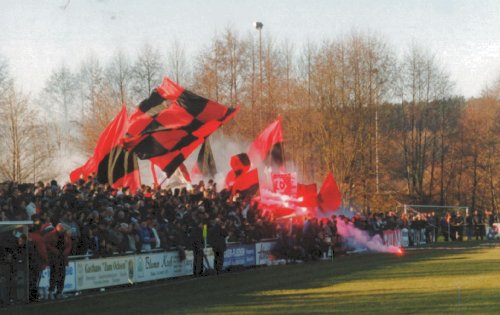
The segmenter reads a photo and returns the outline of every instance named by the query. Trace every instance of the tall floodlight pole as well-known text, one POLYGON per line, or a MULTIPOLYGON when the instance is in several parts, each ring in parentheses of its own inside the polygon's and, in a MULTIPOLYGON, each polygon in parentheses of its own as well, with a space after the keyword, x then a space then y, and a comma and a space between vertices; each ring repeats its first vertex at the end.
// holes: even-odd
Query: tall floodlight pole
POLYGON ((378 140, 379 134, 378 136, 379 130, 378 123, 378 105, 376 102, 375 107, 375 146, 376 174, 376 192, 378 195, 379 191, 379 155, 378 140))
MULTIPOLYGON (((376 192, 378 195, 379 191, 379 127, 378 106, 378 99, 377 95, 374 95, 375 101, 374 99, 375 113, 375 160, 376 182, 376 192)), ((378 69, 373 69, 370 74, 376 77, 378 73, 378 69)), ((372 84, 372 79, 370 79, 370 94, 371 94, 373 90, 371 86, 372 84)))
POLYGON ((263 23, 261 22, 255 22, 254 25, 257 30, 258 30, 259 34, 259 75, 260 79, 259 88, 259 103, 261 108, 259 110, 259 129, 261 126, 261 119, 263 92, 263 78, 262 57, 262 33, 263 23))

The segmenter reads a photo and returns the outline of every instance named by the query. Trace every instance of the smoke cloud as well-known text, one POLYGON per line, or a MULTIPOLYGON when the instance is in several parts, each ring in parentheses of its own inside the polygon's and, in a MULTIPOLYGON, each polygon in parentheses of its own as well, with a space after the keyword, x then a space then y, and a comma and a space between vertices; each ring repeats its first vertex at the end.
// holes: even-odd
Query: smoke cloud
POLYGON ((388 246, 384 245, 382 238, 378 235, 371 237, 367 231, 360 230, 353 226, 352 222, 345 223, 345 221, 338 219, 337 222, 337 230, 338 234, 342 237, 349 247, 351 247, 357 250, 361 250, 366 249, 373 252, 380 252, 387 253, 400 254, 402 250, 398 247, 394 246, 388 246))
MULTIPOLYGON (((219 190, 223 189, 226 176, 230 169, 230 160, 231 156, 241 153, 246 153, 250 143, 233 136, 224 135, 222 132, 218 131, 210 136, 209 139, 218 173, 212 178, 192 178, 193 184, 197 184, 199 180, 203 180, 206 182, 210 179, 214 180, 219 190)), ((196 150, 186 159, 185 164, 190 172, 195 164, 201 147, 196 150)))
POLYGON ((273 192, 267 189, 260 189, 260 205, 266 207, 271 207, 276 206, 295 210, 296 214, 303 214, 307 212, 307 208, 301 207, 297 205, 304 200, 301 198, 295 198, 291 196, 273 192))

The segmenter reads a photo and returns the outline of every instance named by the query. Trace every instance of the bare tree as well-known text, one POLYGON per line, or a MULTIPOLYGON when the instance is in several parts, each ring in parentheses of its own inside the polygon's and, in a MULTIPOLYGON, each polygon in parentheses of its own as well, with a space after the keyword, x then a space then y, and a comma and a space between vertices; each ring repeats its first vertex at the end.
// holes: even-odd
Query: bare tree
POLYGON ((113 93, 110 93, 109 89, 103 88, 98 95, 96 95, 94 106, 89 110, 85 111, 84 115, 82 116, 80 124, 81 128, 81 134, 78 142, 80 145, 80 150, 88 155, 90 155, 94 150, 98 139, 102 132, 108 124, 116 115, 116 113, 121 109, 121 104, 113 97, 113 93))
MULTIPOLYGON (((403 149, 403 154, 406 167, 407 191, 411 198, 426 201, 432 196, 432 192, 425 191, 425 185, 428 166, 435 167, 437 145, 437 124, 436 119, 440 115, 433 104, 448 97, 451 93, 452 84, 442 70, 437 66, 433 56, 427 54, 421 49, 413 45, 402 63, 400 82, 402 118, 401 133, 400 132, 403 149)), ((429 186, 432 191, 433 186, 434 174, 431 167, 431 182, 429 186)))
POLYGON ((188 63, 184 46, 176 39, 171 43, 169 50, 167 54, 167 74, 176 82, 181 85, 185 85, 189 83, 190 70, 188 66, 188 63))
POLYGON ((53 148, 50 137, 39 130, 44 126, 38 121, 38 114, 34 110, 30 109, 27 97, 15 89, 14 83, 10 82, 4 89, 0 99, 0 114, 3 118, 4 124, 0 126, 0 134, 3 139, 0 157, 0 175, 3 179, 18 182, 22 182, 35 181, 39 179, 46 179, 49 174, 51 160, 53 156, 53 148))
POLYGON ((4 87, 9 79, 8 70, 8 66, 7 64, 1 56, 0 57, 0 90, 1 92, 1 88, 4 87))
POLYGON ((99 60, 95 56, 91 55, 86 61, 82 63, 81 69, 78 77, 80 84, 80 91, 82 103, 82 113, 87 109, 93 110, 91 109, 96 106, 97 97, 100 93, 103 88, 104 84, 104 71, 99 60))
POLYGON ((128 103, 129 93, 132 77, 132 68, 129 59, 123 51, 119 51, 115 53, 115 54, 111 62, 106 69, 106 74, 105 76, 109 86, 112 94, 114 98, 116 98, 118 103, 124 104, 128 103))
POLYGON ((54 113, 62 113, 62 118, 67 123, 70 119, 70 112, 74 112, 77 91, 76 78, 66 66, 62 65, 60 68, 53 72, 46 83, 43 93, 47 107, 47 111, 54 113))
POLYGON ((132 70, 133 84, 133 91, 138 101, 148 97, 152 90, 161 83, 164 67, 161 61, 162 57, 158 49, 146 44, 140 51, 132 70))

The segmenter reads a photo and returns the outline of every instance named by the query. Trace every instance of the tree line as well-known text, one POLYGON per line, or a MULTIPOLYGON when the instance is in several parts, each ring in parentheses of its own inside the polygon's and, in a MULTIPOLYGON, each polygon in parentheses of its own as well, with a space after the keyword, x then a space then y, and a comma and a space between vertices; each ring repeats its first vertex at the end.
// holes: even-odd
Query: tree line
POLYGON ((189 58, 181 42, 173 41, 167 51, 161 51, 150 43, 138 48, 133 58, 122 51, 116 51, 106 63, 91 55, 76 70, 62 65, 52 72, 39 95, 27 95, 17 89, 8 72, 8 59, 0 65, 0 112, 5 119, 0 131, 5 140, 0 155, 0 177, 5 180, 28 181, 44 180, 56 175, 50 165, 56 165, 57 152, 67 149, 67 143, 78 144, 78 151, 90 154, 101 131, 124 103, 132 109, 158 85, 165 74, 190 90, 226 105, 239 105, 242 109, 235 119, 223 128, 222 133, 249 140, 280 114, 283 118, 285 153, 289 168, 296 170, 302 182, 321 182, 327 171, 333 171, 344 199, 344 205, 373 210, 393 208, 402 203, 449 205, 465 205, 472 208, 494 210, 498 208, 500 168, 497 156, 500 136, 500 79, 484 89, 480 97, 467 99, 455 92, 454 84, 433 54, 416 45, 409 46, 401 57, 381 38, 373 35, 353 32, 341 37, 297 47, 290 41, 280 41, 268 36, 259 41, 255 34, 240 35, 229 28, 210 39, 205 47, 189 58))

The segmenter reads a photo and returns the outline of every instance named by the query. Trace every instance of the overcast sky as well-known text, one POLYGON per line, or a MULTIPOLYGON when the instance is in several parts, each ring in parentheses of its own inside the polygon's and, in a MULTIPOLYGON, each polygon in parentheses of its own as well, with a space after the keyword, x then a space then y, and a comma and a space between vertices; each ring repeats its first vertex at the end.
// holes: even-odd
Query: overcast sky
POLYGON ((413 42, 434 54, 439 62, 450 74, 456 85, 456 93, 467 97, 478 96, 485 84, 490 83, 500 76, 500 1, 473 0, 467 1, 435 0, 368 0, 364 1, 348 0, 287 0, 174 0, 0 0, 0 55, 8 62, 10 71, 19 86, 26 92, 38 92, 52 71, 64 63, 75 71, 84 58, 93 53, 104 62, 119 49, 125 50, 131 57, 136 54, 142 44, 148 42, 164 50, 176 39, 185 46, 188 53, 192 55, 207 45, 217 31, 222 32, 228 25, 242 35, 252 32, 257 35, 252 25, 254 21, 263 21, 263 36, 271 36, 278 40, 287 39, 299 48, 307 41, 319 42, 323 39, 335 39, 354 30, 375 34, 383 38, 400 54, 413 42))

